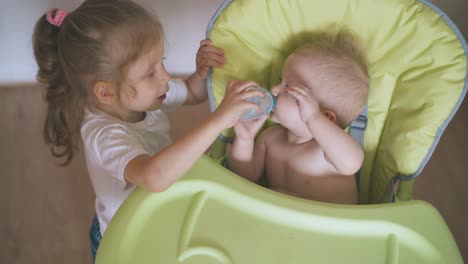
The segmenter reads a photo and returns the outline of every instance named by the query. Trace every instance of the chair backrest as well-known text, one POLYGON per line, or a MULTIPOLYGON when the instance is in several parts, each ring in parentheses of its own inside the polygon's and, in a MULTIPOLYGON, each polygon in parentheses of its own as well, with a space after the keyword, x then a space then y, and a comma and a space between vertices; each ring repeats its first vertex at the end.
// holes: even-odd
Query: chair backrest
MULTIPOLYGON (((209 92, 212 111, 223 97, 226 84, 232 79, 253 80, 265 87, 270 87, 279 81, 283 62, 289 53, 306 40, 310 32, 327 29, 330 25, 344 25, 356 34, 362 41, 368 58, 371 83, 368 103, 369 107, 368 126, 364 139, 365 160, 361 170, 360 190, 359 199, 361 203, 380 203, 388 201, 392 179, 411 180, 419 174, 429 159, 443 131, 463 100, 467 90, 467 44, 458 29, 442 11, 426 1, 408 0, 322 0, 266 1, 237 0, 224 2, 211 21, 206 34, 216 45, 224 49, 228 62, 222 69, 214 69, 208 80, 209 92)), ((233 137, 233 131, 224 131, 220 138, 233 137)))

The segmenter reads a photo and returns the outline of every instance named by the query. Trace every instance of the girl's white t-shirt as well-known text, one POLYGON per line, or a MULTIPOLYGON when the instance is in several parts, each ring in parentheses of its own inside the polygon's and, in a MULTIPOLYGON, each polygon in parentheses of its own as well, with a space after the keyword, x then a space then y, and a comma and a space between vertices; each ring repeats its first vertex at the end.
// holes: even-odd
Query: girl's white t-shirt
POLYGON ((187 97, 187 88, 184 81, 179 79, 174 79, 169 82, 169 90, 160 110, 147 112, 144 120, 136 123, 128 123, 94 108, 86 108, 81 128, 81 134, 84 145, 84 151, 89 175, 96 194, 95 206, 101 232, 104 233, 111 219, 128 195, 134 190, 135 186, 124 179, 124 170, 128 162, 137 156, 143 154, 153 155, 171 143, 169 120, 163 111, 170 111, 182 105, 187 97))

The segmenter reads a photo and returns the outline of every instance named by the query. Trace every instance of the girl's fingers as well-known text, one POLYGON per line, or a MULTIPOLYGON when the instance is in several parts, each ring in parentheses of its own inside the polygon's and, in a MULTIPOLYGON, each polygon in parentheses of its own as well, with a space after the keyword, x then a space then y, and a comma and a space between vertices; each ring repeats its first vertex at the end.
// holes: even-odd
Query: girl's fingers
POLYGON ((229 89, 229 91, 234 90, 235 87, 237 87, 237 85, 242 81, 238 80, 232 80, 228 82, 226 90, 228 91, 229 89))
POLYGON ((212 44, 211 40, 207 39, 203 39, 202 41, 201 39, 200 46, 207 46, 212 45, 212 44))
MULTIPOLYGON (((249 82, 244 82, 238 85, 235 89, 237 91, 242 92, 247 88, 254 86, 254 87, 258 87, 259 85, 258 83, 251 81, 247 81, 249 82)), ((261 91, 260 94, 262 94, 261 91)), ((252 91, 247 91, 250 92, 252 91)))
POLYGON ((242 109, 246 110, 251 109, 255 109, 257 111, 261 111, 261 108, 256 104, 252 102, 246 101, 244 100, 241 105, 242 109))
POLYGON ((197 53, 212 53, 217 54, 221 56, 224 56, 224 52, 223 49, 218 48, 210 45, 211 46, 201 46, 198 51, 197 53))
POLYGON ((204 59, 197 58, 196 63, 198 66, 199 67, 203 66, 216 67, 223 67, 225 64, 225 60, 204 59))
POLYGON ((257 119, 255 121, 256 125, 259 127, 265 122, 268 117, 268 116, 269 115, 265 114, 263 115, 257 119))
POLYGON ((224 52, 222 49, 212 46, 212 41, 208 39, 205 39, 200 41, 200 47, 197 52, 196 58, 196 62, 197 68, 203 68, 204 66, 213 67, 221 67, 226 63, 226 59, 224 56, 224 52))
POLYGON ((200 42, 200 47, 198 50, 196 57, 196 62, 197 68, 204 66, 215 67, 223 67, 224 65, 227 61, 225 57, 224 56, 224 52, 222 49, 212 46, 212 42, 209 40, 205 39, 200 42))
POLYGON ((245 100, 246 99, 256 96, 263 97, 265 96, 265 93, 261 91, 257 90, 245 90, 247 91, 242 91, 242 93, 240 95, 241 98, 245 100))
POLYGON ((246 91, 245 90, 250 87, 259 87, 258 83, 251 81, 246 82, 238 80, 233 80, 228 83, 226 90, 226 92, 238 94, 235 96, 239 96, 239 99, 244 100, 250 97, 255 96, 264 96, 264 93, 260 91, 256 90, 246 91))
POLYGON ((205 65, 210 66, 223 65, 227 63, 227 60, 223 57, 213 54, 209 54, 211 55, 207 55, 201 56, 196 58, 196 64, 199 65, 205 65))
POLYGON ((227 62, 226 58, 222 55, 210 52, 209 53, 205 52, 203 52, 198 54, 197 55, 196 60, 199 61, 208 60, 212 60, 217 61, 221 63, 225 63, 227 62))
POLYGON ((269 115, 265 114, 256 119, 250 120, 249 120, 245 123, 248 127, 253 133, 257 133, 260 128, 267 118, 268 116, 269 115))

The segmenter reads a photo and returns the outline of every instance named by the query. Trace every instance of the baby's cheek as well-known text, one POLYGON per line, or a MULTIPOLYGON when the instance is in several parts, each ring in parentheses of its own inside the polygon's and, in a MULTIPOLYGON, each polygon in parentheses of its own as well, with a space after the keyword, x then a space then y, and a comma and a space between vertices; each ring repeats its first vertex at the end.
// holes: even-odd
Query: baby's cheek
POLYGON ((294 110, 294 105, 291 105, 290 102, 288 102, 284 100, 280 100, 277 104, 275 109, 274 112, 275 117, 284 122, 288 119, 292 117, 292 115, 291 115, 294 110))
POLYGON ((300 111, 299 106, 296 101, 290 101, 287 106, 287 113, 288 119, 292 121, 292 122, 296 122, 301 120, 301 115, 300 111))
POLYGON ((297 101, 293 98, 284 98, 283 103, 282 101, 283 105, 284 111, 289 112, 296 112, 298 110, 298 106, 297 101))

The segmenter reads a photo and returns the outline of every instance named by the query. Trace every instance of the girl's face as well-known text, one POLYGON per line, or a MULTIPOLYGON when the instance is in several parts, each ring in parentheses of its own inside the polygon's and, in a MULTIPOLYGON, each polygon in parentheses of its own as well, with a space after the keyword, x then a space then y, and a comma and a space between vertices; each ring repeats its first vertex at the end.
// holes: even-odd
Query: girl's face
POLYGON ((163 46, 162 43, 150 52, 140 57, 130 68, 128 72, 128 77, 132 86, 121 89, 120 98, 121 104, 126 108, 128 112, 138 112, 153 111, 159 109, 166 97, 166 93, 168 92, 168 83, 171 77, 163 65, 163 46))

